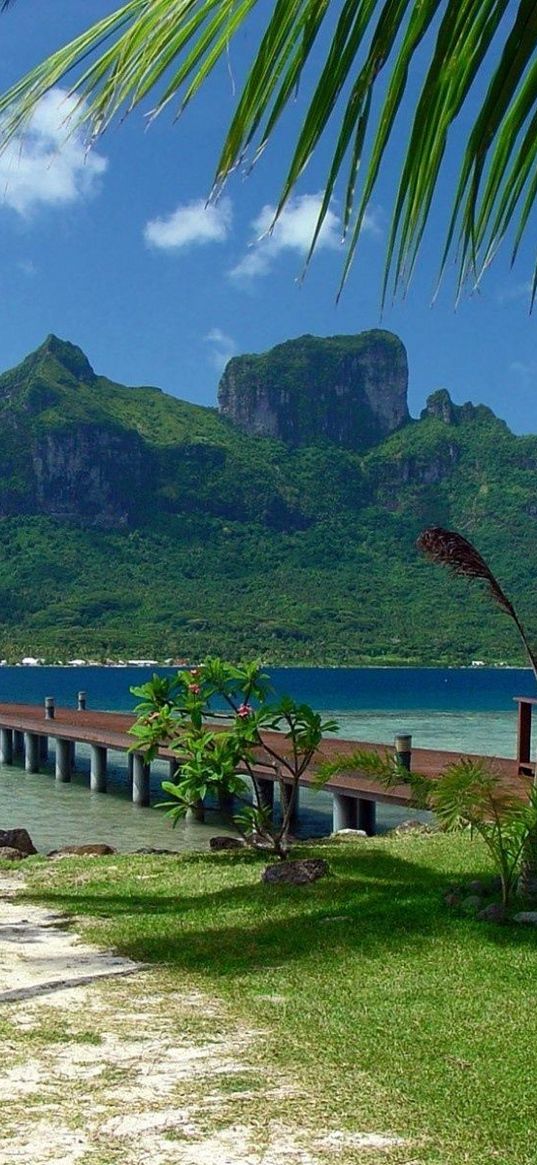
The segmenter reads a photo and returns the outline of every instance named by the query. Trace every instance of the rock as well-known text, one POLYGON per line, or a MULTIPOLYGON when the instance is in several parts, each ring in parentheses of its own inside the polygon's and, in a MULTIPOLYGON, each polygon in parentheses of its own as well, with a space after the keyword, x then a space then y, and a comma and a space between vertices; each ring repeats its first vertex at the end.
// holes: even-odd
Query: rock
POLYGON ((444 901, 448 906, 452 908, 460 906, 461 902, 461 898, 460 894, 455 891, 448 891, 443 895, 444 901))
POLYGON ((9 861, 17 861, 21 860, 27 856, 19 850, 10 846, 0 846, 0 860, 9 861))
POLYGON ((33 843, 29 834, 25 828, 15 828, 14 829, 0 830, 0 847, 9 847, 18 850, 25 856, 30 856, 38 852, 33 843))
POLYGON ((233 836, 217 835, 209 839, 209 846, 211 851, 219 852, 219 851, 243 849, 246 843, 242 838, 233 837, 233 836))
POLYGON ((350 841, 362 838, 367 838, 368 834, 364 830, 349 828, 345 828, 336 831, 330 835, 331 840, 350 841))
POLYGON ((502 923, 506 921, 506 914, 505 907, 500 903, 491 903, 479 911, 476 916, 478 920, 498 923, 502 923))
POLYGON ((390 835, 396 835, 394 836, 409 834, 424 835, 428 835, 435 832, 434 827, 424 822, 414 819, 408 819, 389 831, 390 835))
POLYGON ((53 858, 68 856, 105 856, 117 853, 116 849, 104 843, 90 843, 82 845, 68 845, 56 850, 50 851, 47 856, 53 858))
POLYGON ((473 894, 475 895, 468 895, 461 900, 460 906, 463 911, 470 914, 479 910, 482 906, 482 900, 479 895, 473 894))
POLYGON ((490 884, 488 885, 479 880, 473 880, 466 885, 466 890, 468 894, 482 897, 487 895, 490 891, 490 884))
POLYGON ((522 911, 513 916, 513 922, 537 926, 537 911, 522 911))
POLYGON ((293 446, 310 444, 324 438, 346 449, 357 451, 370 447, 408 422, 407 390, 408 370, 406 352, 400 340, 390 332, 378 329, 354 335, 323 338, 307 335, 286 342, 261 355, 245 355, 232 358, 227 365, 219 385, 218 398, 220 414, 252 436, 270 436, 293 446))
POLYGON ((488 885, 489 893, 492 894, 501 894, 502 890, 502 878, 498 875, 494 875, 490 880, 488 885))
POLYGON ((178 856, 178 852, 163 848, 149 847, 142 847, 132 851, 134 854, 145 855, 173 855, 178 856))
POLYGON ((329 874, 329 864, 323 859, 297 859, 267 866, 262 875, 262 881, 269 884, 287 883, 295 885, 309 883, 329 874))

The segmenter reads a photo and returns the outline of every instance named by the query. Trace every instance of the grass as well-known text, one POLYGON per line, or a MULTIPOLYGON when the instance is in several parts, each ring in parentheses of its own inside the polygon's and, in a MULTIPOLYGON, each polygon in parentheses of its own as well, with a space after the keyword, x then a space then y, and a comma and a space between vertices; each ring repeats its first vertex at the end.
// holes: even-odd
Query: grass
MULTIPOLYGON (((409 835, 343 844, 324 844, 302 851, 328 858, 331 876, 308 887, 270 887, 259 882, 262 865, 255 855, 122 856, 85 862, 82 882, 80 858, 47 864, 31 858, 25 865, 29 898, 75 915, 86 937, 136 959, 162 966, 163 1007, 174 991, 194 987, 225 1001, 230 1015, 261 1032, 247 1070, 282 1074, 299 1094, 300 1121, 319 1128, 395 1133, 412 1140, 413 1150, 389 1158, 410 1165, 534 1165, 537 1136, 535 1085, 537 1034, 537 947, 534 928, 495 927, 447 910, 440 893, 449 882, 490 873, 485 849, 463 837, 409 835)), ((297 1120, 296 1095, 270 1100, 275 1112, 297 1120)))

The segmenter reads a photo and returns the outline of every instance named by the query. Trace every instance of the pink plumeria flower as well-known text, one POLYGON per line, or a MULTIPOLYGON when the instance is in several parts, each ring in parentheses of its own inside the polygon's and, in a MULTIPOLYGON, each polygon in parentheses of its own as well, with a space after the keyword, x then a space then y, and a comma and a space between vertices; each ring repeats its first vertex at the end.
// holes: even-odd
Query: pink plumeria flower
POLYGON ((251 706, 247 704, 243 703, 237 710, 237 714, 240 718, 245 719, 251 714, 252 710, 251 706))
POLYGON ((196 683, 192 683, 188 685, 188 691, 193 694, 195 695, 199 695, 201 691, 200 685, 196 683))

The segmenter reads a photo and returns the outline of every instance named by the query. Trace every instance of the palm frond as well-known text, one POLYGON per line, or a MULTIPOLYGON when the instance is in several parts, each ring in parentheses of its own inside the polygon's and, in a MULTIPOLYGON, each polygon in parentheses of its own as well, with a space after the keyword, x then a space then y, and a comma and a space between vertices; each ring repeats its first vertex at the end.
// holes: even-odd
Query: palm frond
POLYGON ((513 605, 506 595, 487 564, 474 546, 456 531, 450 531, 440 527, 429 527, 418 537, 417 546, 434 563, 446 566, 458 576, 481 581, 486 585, 493 601, 514 621, 523 642, 536 678, 537 678, 537 656, 530 643, 526 632, 513 605))
MULTIPOLYGON (((316 244, 333 195, 341 195, 347 249, 342 282, 347 278, 391 142, 408 138, 395 187, 394 207, 387 245, 384 294, 407 285, 417 260, 432 206, 444 173, 444 159, 455 121, 468 114, 481 78, 488 82, 459 157, 459 178, 454 188, 440 270, 457 254, 459 290, 470 275, 477 280, 510 232, 515 259, 537 198, 537 151, 535 129, 537 107, 537 4, 532 0, 275 0, 256 45, 216 167, 214 192, 243 159, 253 163, 268 145, 304 77, 306 94, 302 122, 277 204, 276 217, 281 214, 308 163, 326 141, 331 144, 323 198, 308 260, 316 244), (423 78, 409 126, 404 124, 409 78, 419 68, 423 78)), ((114 118, 153 97, 153 117, 175 100, 180 111, 196 95, 246 24, 260 0, 130 0, 46 59, 0 97, 0 147, 24 129, 41 97, 52 87, 67 80, 80 99, 79 114, 92 139, 102 133, 114 118)), ((0 0, 2 12, 12 6, 12 0, 0 0)))

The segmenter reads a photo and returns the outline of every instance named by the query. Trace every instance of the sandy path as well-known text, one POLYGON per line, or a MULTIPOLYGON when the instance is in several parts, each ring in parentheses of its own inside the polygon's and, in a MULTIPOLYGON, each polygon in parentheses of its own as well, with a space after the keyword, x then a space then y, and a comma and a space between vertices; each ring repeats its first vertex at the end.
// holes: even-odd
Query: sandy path
POLYGON ((149 969, 83 943, 58 915, 15 899, 22 882, 20 874, 0 875, 0 1031, 2 1035, 0 1165, 244 1165, 317 1165, 335 1157, 340 1162, 403 1161, 401 1140, 384 1134, 331 1132, 322 1135, 286 1125, 278 1117, 277 1098, 294 1096, 287 1082, 269 1077, 251 1055, 257 1033, 237 1028, 221 1006, 194 992, 179 991, 163 969, 149 969))

